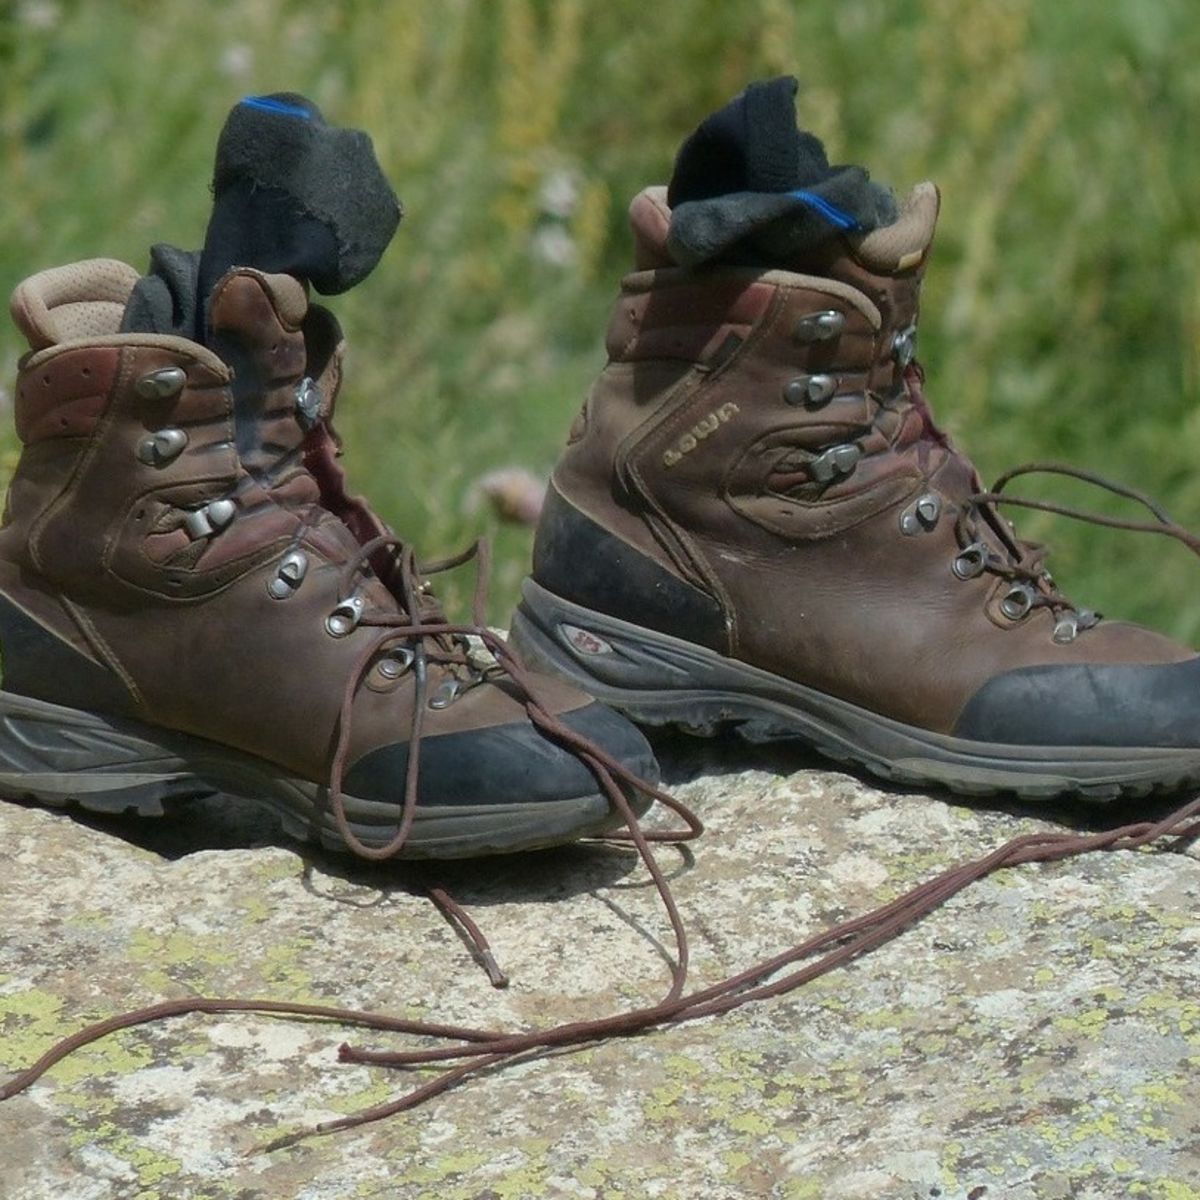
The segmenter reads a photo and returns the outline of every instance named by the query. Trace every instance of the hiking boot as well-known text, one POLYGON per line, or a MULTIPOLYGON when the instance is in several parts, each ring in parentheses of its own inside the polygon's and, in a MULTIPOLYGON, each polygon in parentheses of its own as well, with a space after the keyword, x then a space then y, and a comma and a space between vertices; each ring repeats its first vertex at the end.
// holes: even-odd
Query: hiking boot
MULTIPOLYGON (((591 771, 578 756, 531 725, 520 686, 451 637, 404 636, 391 630, 438 619, 428 593, 409 611, 363 559, 364 546, 344 521, 322 503, 321 484, 296 456, 269 486, 249 473, 239 458, 232 372, 212 350, 178 337, 115 332, 137 272, 102 259, 41 273, 17 288, 12 310, 33 351, 22 363, 15 393, 16 424, 23 446, 0 535, 0 629, 4 674, 0 705, 0 794, 58 805, 71 801, 93 811, 158 814, 170 800, 219 791, 270 802, 282 815, 288 832, 345 848, 329 797, 330 764, 342 734, 344 808, 353 835, 369 848, 384 846, 396 837, 408 766, 419 739, 419 781, 413 830, 400 853, 413 857, 453 857, 551 844, 602 830, 621 821, 591 771)), ((276 345, 278 394, 293 380, 292 425, 315 384, 304 372, 304 293, 294 279, 236 270, 216 290, 212 311, 225 313, 232 294, 259 324, 243 341, 276 345)), ((535 695, 553 715, 639 775, 654 776, 654 761, 641 735, 623 719, 563 684, 537 679, 535 695)), ((266 409, 271 427, 284 423, 274 405, 266 409)))
MULTIPOLYGON (((621 780, 634 813, 648 806, 631 779, 656 779, 657 768, 643 736, 623 718, 562 682, 505 670, 480 646, 488 632, 447 622, 407 547, 345 485, 329 420, 341 375, 341 330, 296 275, 225 263, 211 287, 204 279, 214 243, 228 251, 239 230, 227 210, 201 256, 158 246, 147 278, 113 260, 94 260, 39 273, 16 288, 11 313, 31 347, 20 366, 13 407, 22 447, 0 532, 0 796, 105 812, 157 815, 174 801, 221 792, 268 802, 281 814, 287 833, 371 857, 459 857, 557 844, 623 824, 621 780)), ((318 238, 306 227, 304 241, 341 255, 354 237, 318 238)), ((266 105, 250 115, 277 120, 316 121, 266 105)), ((266 187, 244 192, 242 206, 272 199, 266 187)), ((304 279, 317 278, 315 251, 303 263, 304 279)), ((275 252, 289 232, 272 225, 275 252)), ((354 282, 329 268, 326 283, 354 282)))
MULTIPOLYGON (((791 737, 892 780, 974 793, 1008 790, 1028 798, 1074 793, 1097 799, 1182 787, 1200 778, 1200 664, 1191 650, 1144 628, 1105 619, 1068 601, 1043 568, 1043 551, 1020 539, 967 459, 933 421, 914 354, 919 294, 940 202, 927 182, 891 211, 858 168, 829 168, 820 154, 808 177, 753 181, 744 130, 762 130, 764 95, 753 90, 697 132, 681 154, 672 188, 643 191, 630 207, 638 269, 625 278, 607 332, 608 363, 588 396, 552 478, 511 640, 528 663, 560 674, 639 721, 709 732, 728 722, 750 741, 791 737), (712 174, 734 175, 709 195, 694 185, 712 174), (756 100, 759 120, 742 120, 756 100)), ((778 121, 763 133, 778 167, 778 121)))

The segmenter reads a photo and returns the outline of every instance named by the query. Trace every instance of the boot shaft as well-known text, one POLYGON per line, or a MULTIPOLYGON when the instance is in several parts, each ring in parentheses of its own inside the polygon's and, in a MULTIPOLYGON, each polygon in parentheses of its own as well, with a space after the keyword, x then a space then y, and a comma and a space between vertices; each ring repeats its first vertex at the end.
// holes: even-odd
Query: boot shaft
MULTIPOLYGON (((630 206, 639 263, 652 265, 625 278, 605 336, 609 361, 573 430, 563 472, 570 472, 572 457, 588 454, 586 432, 598 457, 613 461, 626 474, 636 457, 638 477, 650 488, 688 474, 689 465, 712 456, 712 445, 765 438, 802 449, 822 447, 840 430, 863 429, 871 424, 875 397, 894 402, 904 397, 914 345, 920 285, 937 205, 932 187, 917 189, 908 209, 914 215, 902 238, 892 234, 894 270, 873 269, 847 246, 835 246, 801 271, 714 267, 694 271, 668 266, 667 222, 662 189, 648 189, 630 206)), ((833 454, 815 466, 814 483, 829 484, 843 474, 848 455, 833 454)), ((890 437, 894 422, 883 421, 882 434, 890 437)))
MULTIPOLYGON (((138 276, 122 264, 101 260, 44 272, 23 283, 13 296, 12 315, 33 348, 20 365, 15 396, 15 416, 22 452, 10 486, 3 540, 6 555, 28 564, 53 583, 83 593, 144 588, 164 596, 190 593, 182 568, 194 579, 213 535, 229 526, 235 509, 224 498, 237 486, 240 470, 233 434, 229 368, 205 347, 171 335, 118 334, 120 292, 127 292, 138 276)), ((220 561, 206 560, 201 573, 215 569, 220 561)))
MULTIPOLYGON (((310 774, 321 770, 340 700, 329 687, 310 688, 293 671, 297 662, 329 679, 349 676, 358 650, 332 626, 332 616, 351 600, 350 629, 363 609, 396 610, 392 594, 371 574, 356 576, 344 596, 341 575, 360 543, 344 524, 319 504, 321 489, 302 461, 306 431, 296 415, 295 390, 309 360, 304 345, 305 297, 296 282, 249 272, 231 272, 213 299, 223 347, 237 345, 246 378, 240 418, 235 373, 213 351, 180 336, 117 332, 122 303, 137 275, 120 264, 101 260, 40 273, 18 287, 11 308, 32 349, 20 365, 15 407, 22 452, 11 484, 0 549, 6 687, 69 705, 140 717, 273 757, 284 756, 310 774), (238 429, 248 423, 256 432, 253 457, 272 446, 285 456, 280 479, 256 478, 238 456, 238 429), (260 692, 228 687, 230 664, 236 661, 287 709, 284 720, 264 731, 260 692)), ((393 691, 400 679, 379 681, 393 691)))
POLYGON ((13 296, 12 313, 33 348, 20 366, 14 409, 23 450, 10 487, 5 538, 10 554, 22 557, 54 584, 79 590, 98 587, 110 604, 118 582, 165 597, 186 598, 209 593, 269 555, 301 527, 303 509, 320 503, 325 492, 345 506, 354 503, 340 491, 341 474, 328 465, 321 480, 306 467, 307 457, 332 456, 326 423, 340 382, 341 336, 335 320, 325 310, 308 306, 304 289, 293 279, 240 268, 228 274, 213 294, 210 320, 214 350, 174 335, 115 333, 121 300, 138 276, 122 264, 101 260, 46 271, 24 282, 13 296))
MULTIPOLYGON (((882 231, 857 249, 841 241, 816 264, 824 273, 727 267, 688 269, 667 266, 669 218, 662 189, 647 189, 630 206, 639 270, 625 279, 606 334, 609 362, 586 400, 555 473, 556 487, 578 499, 587 511, 616 515, 621 535, 691 584, 718 596, 722 585, 694 535, 701 530, 762 558, 799 543, 831 537, 912 496, 920 487, 923 469, 911 461, 913 446, 927 426, 917 395, 917 376, 911 365, 920 285, 938 205, 933 187, 917 188, 905 210, 902 232, 882 231)), ((546 558, 542 536, 534 559, 546 558)))

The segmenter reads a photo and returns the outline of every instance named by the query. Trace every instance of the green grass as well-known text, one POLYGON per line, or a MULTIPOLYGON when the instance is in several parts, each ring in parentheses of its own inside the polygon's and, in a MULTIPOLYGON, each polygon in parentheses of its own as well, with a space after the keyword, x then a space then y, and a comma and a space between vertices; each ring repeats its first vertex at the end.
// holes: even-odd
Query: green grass
MULTIPOLYGON (((295 89, 313 97, 335 121, 368 129, 408 214, 376 273, 353 293, 332 301, 353 346, 339 419, 354 483, 430 559, 487 532, 498 543, 491 618, 505 620, 528 554, 530 534, 470 505, 472 483, 496 466, 547 472, 602 354, 602 332, 619 274, 629 265, 624 206, 644 183, 666 181, 676 147, 700 119, 752 79, 790 70, 802 77, 801 120, 826 140, 832 158, 861 162, 899 190, 926 176, 943 186, 943 218, 925 295, 920 347, 936 412, 989 478, 1015 462, 1060 457, 1153 491, 1183 523, 1200 526, 1200 165, 1189 126, 1200 106, 1200 32, 1191 1, 847 0, 838 3, 591 0, 494 0, 321 5, 273 0, 76 3, 29 0, 0 7, 0 285, 71 258, 110 254, 143 266, 152 241, 198 245, 206 221, 213 143, 230 105, 245 93, 295 89), (565 219, 543 212, 542 186, 556 175, 572 179, 579 202, 565 219), (575 249, 569 267, 542 261, 530 247, 555 226, 575 249)), ((1024 533, 1054 543, 1050 567, 1074 599, 1193 640, 1200 638, 1199 567, 1180 546, 1039 517, 1019 521, 1024 533)), ((0 334, 0 362, 9 378, 22 347, 11 329, 0 334)), ((1124 511, 1063 485, 1037 493, 1124 511)), ((11 470, 16 441, 8 428, 0 436, 0 463, 11 470)))

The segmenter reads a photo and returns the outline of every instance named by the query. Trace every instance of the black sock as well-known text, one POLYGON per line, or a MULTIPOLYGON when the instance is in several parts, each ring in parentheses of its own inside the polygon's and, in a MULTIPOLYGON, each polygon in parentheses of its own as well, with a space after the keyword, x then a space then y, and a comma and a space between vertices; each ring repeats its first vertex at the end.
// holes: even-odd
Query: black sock
POLYGON ((890 191, 872 182, 863 167, 830 164, 820 139, 797 127, 795 109, 796 79, 786 76, 753 84, 706 120, 685 140, 679 152, 668 191, 672 215, 669 244, 677 260, 689 265, 714 259, 762 265, 780 265, 839 231, 865 232, 895 220, 898 209, 890 191))
POLYGON ((403 212, 376 159, 370 139, 364 132, 328 126, 316 105, 294 93, 244 98, 229 114, 217 146, 213 184, 214 204, 203 249, 197 257, 160 246, 152 254, 151 275, 138 284, 126 310, 122 329, 177 333, 204 342, 207 301, 211 290, 227 271, 238 266, 292 274, 325 295, 347 291, 370 273, 392 237, 403 212))

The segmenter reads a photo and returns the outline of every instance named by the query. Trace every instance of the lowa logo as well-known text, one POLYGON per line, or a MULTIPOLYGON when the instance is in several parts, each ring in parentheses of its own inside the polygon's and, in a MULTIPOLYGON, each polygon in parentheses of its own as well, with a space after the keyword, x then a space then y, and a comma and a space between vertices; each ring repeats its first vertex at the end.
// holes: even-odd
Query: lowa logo
POLYGON ((733 402, 727 402, 715 411, 708 414, 677 440, 674 445, 666 450, 663 455, 663 465, 669 468, 680 462, 685 455, 696 449, 699 444, 740 411, 739 406, 733 402))
POLYGON ((610 643, 587 630, 562 622, 559 627, 560 632, 570 646, 578 653, 589 656, 595 656, 611 653, 613 648, 610 643))

